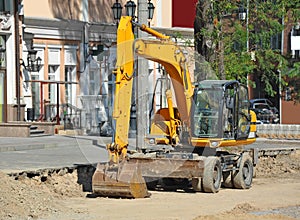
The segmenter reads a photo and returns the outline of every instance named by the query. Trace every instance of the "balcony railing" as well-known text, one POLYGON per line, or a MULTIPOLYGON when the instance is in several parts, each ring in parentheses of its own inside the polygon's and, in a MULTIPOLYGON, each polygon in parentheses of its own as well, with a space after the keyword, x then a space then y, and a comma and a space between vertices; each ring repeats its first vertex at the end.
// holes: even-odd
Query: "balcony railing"
MULTIPOLYGON (((65 103, 67 104, 60 104, 58 108, 63 110, 61 114, 59 114, 59 120, 63 125, 64 123, 65 128, 70 129, 81 129, 82 125, 81 124, 81 117, 82 109, 78 108, 70 103, 65 103)), ((56 121, 57 119, 57 105, 55 104, 46 104, 45 109, 45 120, 48 121, 56 121)))

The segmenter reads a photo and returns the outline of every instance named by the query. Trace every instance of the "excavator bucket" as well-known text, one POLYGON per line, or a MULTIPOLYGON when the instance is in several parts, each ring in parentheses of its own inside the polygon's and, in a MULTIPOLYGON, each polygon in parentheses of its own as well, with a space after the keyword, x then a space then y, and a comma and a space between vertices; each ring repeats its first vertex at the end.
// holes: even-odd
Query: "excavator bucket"
POLYGON ((93 176, 92 181, 93 193, 97 195, 111 197, 139 198, 149 197, 150 193, 148 192, 146 184, 144 178, 143 178, 137 162, 124 161, 118 165, 114 165, 109 166, 108 164, 98 164, 95 172, 93 176))

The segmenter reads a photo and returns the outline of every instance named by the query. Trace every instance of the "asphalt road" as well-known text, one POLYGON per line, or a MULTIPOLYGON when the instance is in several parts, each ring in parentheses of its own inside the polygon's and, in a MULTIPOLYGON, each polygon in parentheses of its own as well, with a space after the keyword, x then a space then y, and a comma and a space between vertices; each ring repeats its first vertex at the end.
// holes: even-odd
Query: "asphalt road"
MULTIPOLYGON (((46 136, 30 138, 0 138, 0 170, 9 173, 14 173, 18 172, 52 168, 73 167, 78 165, 95 164, 99 162, 104 162, 108 160, 108 157, 105 145, 111 141, 111 137, 87 136, 63 136, 55 135, 53 136, 46 136)), ((287 148, 300 149, 300 141, 288 140, 278 140, 258 139, 255 143, 244 147, 247 149, 251 148, 268 149, 281 148, 279 149, 287 148)), ((135 148, 135 139, 130 139, 130 148, 135 148)))

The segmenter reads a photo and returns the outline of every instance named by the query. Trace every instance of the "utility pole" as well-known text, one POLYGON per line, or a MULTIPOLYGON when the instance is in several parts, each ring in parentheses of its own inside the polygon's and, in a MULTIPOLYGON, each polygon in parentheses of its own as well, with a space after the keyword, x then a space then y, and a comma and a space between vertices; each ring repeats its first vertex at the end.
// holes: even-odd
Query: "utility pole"
MULTIPOLYGON (((136 96, 137 106, 136 104, 137 110, 136 112, 137 116, 137 134, 136 145, 138 149, 145 148, 145 138, 148 132, 147 130, 148 124, 148 68, 148 63, 146 59, 141 59, 136 63, 138 63, 137 72, 137 85, 136 96)), ((147 24, 148 11, 148 7, 147 0, 138 0, 138 22, 142 24, 147 24)), ((143 38, 147 36, 146 33, 139 30, 138 33, 138 37, 143 38)))

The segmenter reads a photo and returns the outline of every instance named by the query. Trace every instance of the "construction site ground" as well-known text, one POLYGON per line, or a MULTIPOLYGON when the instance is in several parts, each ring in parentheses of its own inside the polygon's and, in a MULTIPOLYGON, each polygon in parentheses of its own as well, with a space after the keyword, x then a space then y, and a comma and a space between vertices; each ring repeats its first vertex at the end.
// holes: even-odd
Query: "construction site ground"
MULTIPOLYGON (((300 219, 300 143, 291 142, 290 146, 294 146, 299 149, 288 155, 279 155, 275 157, 265 156, 261 157, 256 168, 256 178, 254 178, 252 187, 248 190, 222 188, 219 193, 213 194, 179 190, 175 191, 151 191, 151 197, 142 199, 128 199, 95 197, 90 191, 90 177, 93 172, 93 164, 97 157, 105 161, 105 155, 96 155, 105 153, 105 142, 110 139, 99 140, 99 137, 93 138, 81 137, 76 139, 77 146, 69 139, 65 137, 47 137, 39 139, 31 139, 31 143, 36 142, 35 144, 29 144, 25 148, 25 140, 16 140, 10 143, 5 139, 0 139, 1 144, 0 157, 0 219, 70 219, 77 220, 85 219, 89 220, 110 219, 208 219, 300 219), (84 163, 90 163, 90 166, 83 166, 84 163), (18 147, 12 147, 18 143, 18 147)), ((273 145, 286 147, 287 141, 274 141, 273 145)), ((255 146, 259 147, 268 142, 264 140, 258 140, 255 146)))

